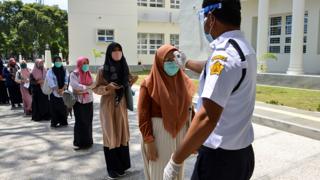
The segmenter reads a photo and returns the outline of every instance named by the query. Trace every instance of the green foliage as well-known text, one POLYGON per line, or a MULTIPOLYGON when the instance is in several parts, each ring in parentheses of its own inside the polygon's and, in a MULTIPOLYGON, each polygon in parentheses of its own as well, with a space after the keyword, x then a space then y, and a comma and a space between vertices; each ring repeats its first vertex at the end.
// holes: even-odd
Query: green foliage
POLYGON ((320 103, 317 108, 317 112, 318 110, 320 113, 320 103))
POLYGON ((275 54, 271 53, 266 53, 262 55, 261 60, 278 60, 277 56, 275 54))
POLYGON ((266 103, 270 104, 279 105, 279 102, 276 100, 269 100, 271 101, 266 101, 266 103))
POLYGON ((58 6, 48 6, 35 3, 27 4, 23 4, 20 0, 10 1, 0 1, 0 54, 6 57, 15 56, 17 57, 20 53, 28 59, 40 57, 44 52, 45 48, 45 44, 49 44, 52 54, 58 54, 60 49, 65 58, 68 53, 68 33, 67 20, 68 22, 67 12, 58 8, 58 6))

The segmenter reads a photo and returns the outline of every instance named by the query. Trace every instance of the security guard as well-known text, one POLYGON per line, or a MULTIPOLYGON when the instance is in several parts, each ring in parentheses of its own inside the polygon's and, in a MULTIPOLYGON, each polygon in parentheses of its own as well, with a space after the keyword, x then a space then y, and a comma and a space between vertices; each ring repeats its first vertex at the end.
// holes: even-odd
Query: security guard
POLYGON ((190 60, 186 61, 184 56, 180 59, 179 64, 201 74, 200 78, 199 97, 197 112, 187 133, 182 143, 176 152, 172 156, 164 171, 164 180, 173 180, 179 172, 181 168, 181 163, 193 152, 198 150, 198 155, 192 177, 192 180, 248 180, 252 175, 254 168, 254 153, 251 144, 254 138, 253 129, 251 120, 254 108, 255 99, 256 71, 257 64, 256 55, 253 49, 245 39, 240 30, 241 16, 241 6, 239 0, 204 0, 202 6, 200 13, 200 18, 203 23, 205 35, 210 43, 211 48, 213 53, 207 61, 196 61, 190 60))

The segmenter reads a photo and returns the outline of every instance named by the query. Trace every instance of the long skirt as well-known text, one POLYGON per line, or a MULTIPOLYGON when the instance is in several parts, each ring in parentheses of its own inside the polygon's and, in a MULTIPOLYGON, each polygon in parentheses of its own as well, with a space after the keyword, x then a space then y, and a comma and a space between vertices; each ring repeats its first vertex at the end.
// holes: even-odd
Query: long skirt
POLYGON ((39 85, 37 85, 32 87, 32 120, 37 121, 46 120, 50 120, 51 116, 50 113, 50 109, 49 96, 44 94, 43 93, 39 85))
POLYGON ((109 175, 112 174, 124 174, 125 171, 131 167, 129 150, 129 146, 125 146, 121 145, 121 146, 116 148, 110 149, 108 147, 104 147, 104 152, 107 169, 109 175))
POLYGON ((82 104, 78 102, 76 102, 73 108, 74 110, 75 119, 74 134, 74 143, 73 141, 74 146, 79 146, 77 147, 84 148, 89 147, 93 144, 92 131, 93 110, 93 104, 92 102, 84 104, 82 104))
POLYGON ((21 84, 20 89, 21 93, 23 102, 24 112, 25 114, 30 115, 31 115, 32 109, 32 98, 30 93, 29 90, 22 85, 21 84))
POLYGON ((5 85, 5 81, 0 80, 0 104, 8 104, 9 102, 9 98, 6 86, 5 85))
POLYGON ((16 104, 18 104, 22 103, 22 98, 20 90, 20 85, 18 84, 12 86, 8 86, 9 95, 12 107, 13 106, 16 104))
MULTIPOLYGON (((142 145, 141 149, 143 157, 144 163, 144 167, 145 179, 148 180, 162 180, 163 178, 163 174, 165 166, 166 166, 170 159, 172 154, 177 148, 181 143, 187 131, 187 126, 184 126, 177 135, 176 138, 172 138, 171 134, 166 131, 163 125, 163 121, 162 118, 152 118, 153 134, 155 138, 154 142, 156 146, 158 154, 158 159, 155 161, 150 161, 147 159, 145 146, 143 142, 142 141, 142 145)), ((182 166, 182 169, 179 174, 176 180, 180 180, 184 179, 184 171, 182 166)))
POLYGON ((68 125, 67 118, 67 108, 64 104, 62 97, 61 98, 55 97, 52 93, 50 96, 50 104, 51 122, 51 126, 54 127, 59 126, 57 125, 63 126, 68 125))

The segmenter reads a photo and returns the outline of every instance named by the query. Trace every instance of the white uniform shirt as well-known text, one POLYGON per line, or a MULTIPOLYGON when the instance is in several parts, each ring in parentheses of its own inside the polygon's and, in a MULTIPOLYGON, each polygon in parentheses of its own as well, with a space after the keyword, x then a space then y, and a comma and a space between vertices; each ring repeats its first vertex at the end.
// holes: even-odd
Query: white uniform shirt
POLYGON ((219 105, 224 108, 220 118, 215 128, 203 145, 215 149, 220 147, 220 148, 228 150, 235 150, 245 148, 253 142, 254 136, 252 124, 251 120, 254 108, 255 100, 256 78, 257 64, 256 55, 251 45, 247 42, 242 34, 239 30, 225 32, 210 44, 213 52, 206 65, 206 69, 204 69, 200 77, 199 96, 197 110, 202 106, 202 98, 210 99, 219 105), (243 63, 241 61, 239 54, 233 46, 228 42, 229 38, 235 40, 239 45, 246 59, 243 63), (239 88, 232 94, 232 91, 239 82, 241 77, 243 68, 247 69, 246 75, 239 88), (204 70, 206 71, 206 77, 204 77, 204 70), (220 72, 219 69, 223 69, 220 72), (218 68, 223 66, 223 68, 218 68))

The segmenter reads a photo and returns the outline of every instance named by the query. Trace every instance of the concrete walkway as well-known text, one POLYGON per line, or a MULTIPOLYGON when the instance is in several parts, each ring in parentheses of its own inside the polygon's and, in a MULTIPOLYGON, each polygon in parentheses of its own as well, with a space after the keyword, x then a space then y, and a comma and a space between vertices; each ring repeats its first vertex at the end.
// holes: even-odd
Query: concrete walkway
MULTIPOLYGON (((99 96, 95 96, 95 106, 93 128, 94 142, 94 146, 90 149, 86 151, 74 151, 72 148, 74 119, 69 119, 70 124, 67 128, 50 129, 50 122, 36 122, 30 121, 30 117, 24 117, 22 109, 16 110, 10 110, 10 106, 0 106, 0 180, 23 179, 29 180, 32 179, 75 179, 83 180, 102 179, 106 177, 106 172, 99 118, 99 96)), ((259 125, 254 125, 255 133, 255 138, 254 147, 256 159, 255 171, 252 179, 262 180, 266 180, 270 179, 275 180, 285 179, 292 180, 318 180, 320 176, 320 141, 300 136, 259 125)), ((131 135, 130 146, 132 169, 130 170, 131 175, 121 179, 139 180, 143 180, 143 167, 140 149, 140 134, 137 121, 136 112, 129 112, 130 131, 131 135)), ((190 179, 193 169, 193 164, 195 160, 195 156, 191 156, 187 161, 185 175, 186 179, 190 179)), ((284 117, 291 116, 284 114, 284 117)))

